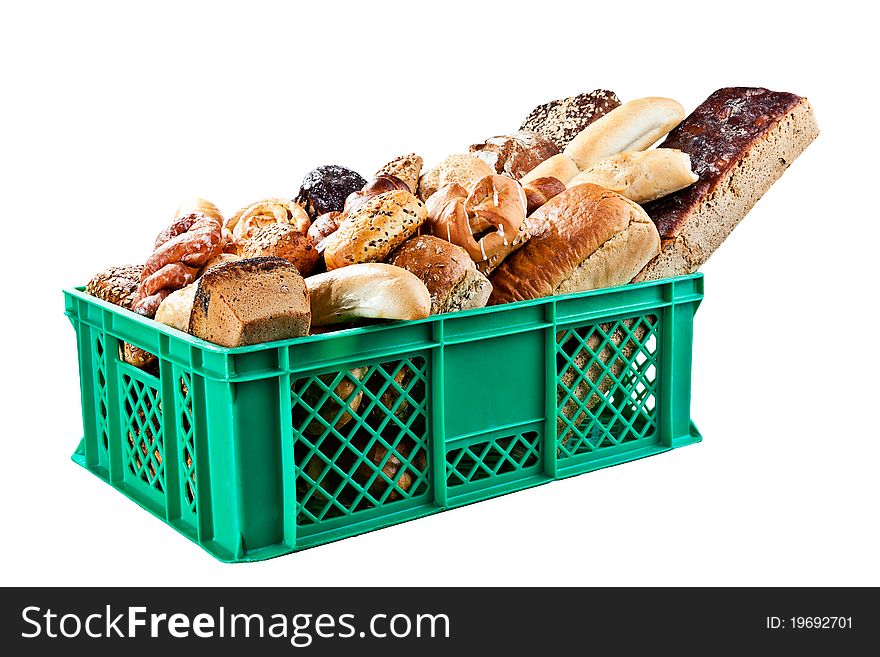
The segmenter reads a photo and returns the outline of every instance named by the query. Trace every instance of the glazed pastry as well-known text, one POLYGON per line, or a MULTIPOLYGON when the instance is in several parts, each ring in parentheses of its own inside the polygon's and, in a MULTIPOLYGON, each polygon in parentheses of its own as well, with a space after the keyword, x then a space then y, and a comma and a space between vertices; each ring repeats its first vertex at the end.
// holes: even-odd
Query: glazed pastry
POLYGON ((350 194, 363 188, 367 181, 358 173, 348 168, 336 165, 325 165, 312 170, 305 176, 295 200, 299 204, 305 209, 311 219, 315 219, 322 214, 335 211, 343 211, 345 200, 350 194))
POLYGON ((510 247, 526 217, 527 200, 522 187, 509 177, 492 174, 477 181, 469 194, 463 186, 455 183, 444 187, 431 197, 428 204, 428 227, 432 234, 462 247, 476 263, 494 258, 510 247))
POLYGON ((172 292, 193 282, 199 270, 205 262, 220 254, 223 245, 220 223, 214 218, 204 214, 194 213, 177 219, 157 237, 153 254, 148 259, 141 273, 141 279, 132 309, 139 314, 152 318, 162 300, 172 292))

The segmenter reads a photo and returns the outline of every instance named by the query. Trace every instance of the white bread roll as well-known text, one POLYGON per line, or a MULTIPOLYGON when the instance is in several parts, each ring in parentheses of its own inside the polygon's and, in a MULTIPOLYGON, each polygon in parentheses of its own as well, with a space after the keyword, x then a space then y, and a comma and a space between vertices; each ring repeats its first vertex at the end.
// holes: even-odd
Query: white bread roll
POLYGON ((698 180, 698 176, 692 171, 690 156, 677 149, 658 148, 653 150, 621 153, 602 160, 569 181, 567 188, 586 183, 592 183, 616 192, 637 203, 645 203, 662 197, 691 185, 698 180))
POLYGON ((553 177, 565 184, 579 173, 579 168, 573 159, 564 153, 560 153, 549 158, 539 164, 520 179, 520 183, 524 185, 529 182, 544 177, 553 177))
POLYGON ((672 99, 653 97, 649 97, 628 102, 618 107, 591 124, 577 135, 564 150, 564 154, 572 158, 580 170, 585 170, 601 160, 621 152, 645 150, 666 134, 684 119, 685 111, 681 104, 672 99))
POLYGON ((181 331, 188 332, 195 295, 198 287, 198 283, 193 283, 172 293, 161 302, 156 312, 154 319, 159 322, 181 331))
POLYGON ((358 319, 389 319, 410 320, 427 318, 431 310, 431 296, 426 286, 418 277, 406 270, 396 266, 380 263, 363 263, 351 265, 310 277, 305 279, 311 305, 312 325, 319 326, 349 322, 358 319))

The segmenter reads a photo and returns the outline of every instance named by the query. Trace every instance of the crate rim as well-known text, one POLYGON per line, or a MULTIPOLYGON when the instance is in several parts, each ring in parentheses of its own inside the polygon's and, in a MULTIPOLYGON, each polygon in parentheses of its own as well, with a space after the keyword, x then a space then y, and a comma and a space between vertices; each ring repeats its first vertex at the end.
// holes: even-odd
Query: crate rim
MULTIPOLYGON (((224 347, 181 331, 86 293, 85 286, 65 287, 62 291, 67 295, 103 308, 171 338, 187 343, 191 346, 217 354, 232 356, 279 348, 285 348, 301 344, 320 342, 337 338, 378 333, 403 327, 434 323, 442 320, 483 315, 575 299, 604 296, 625 290, 635 289, 680 281, 704 279, 703 272, 696 272, 663 279, 639 282, 560 295, 554 295, 492 306, 432 315, 426 318, 417 320, 391 320, 372 325, 346 328, 321 334, 303 336, 239 347, 224 347)), ((65 313, 69 318, 73 318, 72 308, 67 307, 65 313)))

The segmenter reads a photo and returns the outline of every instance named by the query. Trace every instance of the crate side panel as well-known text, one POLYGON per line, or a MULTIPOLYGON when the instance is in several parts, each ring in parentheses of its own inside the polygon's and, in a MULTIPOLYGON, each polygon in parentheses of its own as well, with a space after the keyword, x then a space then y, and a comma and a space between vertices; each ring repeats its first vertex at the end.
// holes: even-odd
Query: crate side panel
POLYGON ((454 344, 445 346, 444 409, 447 440, 504 425, 512 425, 544 418, 544 376, 545 360, 543 330, 537 329, 528 331, 470 342, 454 344))

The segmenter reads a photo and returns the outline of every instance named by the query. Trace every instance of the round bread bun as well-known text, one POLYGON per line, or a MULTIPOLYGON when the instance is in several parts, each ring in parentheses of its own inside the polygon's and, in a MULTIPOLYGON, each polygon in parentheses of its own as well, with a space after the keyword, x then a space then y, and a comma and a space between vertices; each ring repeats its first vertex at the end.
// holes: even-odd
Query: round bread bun
POLYGON ((156 312, 154 319, 159 322, 181 331, 188 332, 194 299, 198 286, 196 282, 173 292, 161 302, 156 312))
POLYGON ((307 276, 314 270, 320 258, 314 241, 291 224, 269 224, 258 231, 242 246, 242 258, 251 258, 265 256, 278 257, 287 260, 297 267, 301 275, 307 276))
POLYGON ((197 273, 197 277, 200 277, 211 268, 227 262, 232 262, 242 259, 238 255, 231 253, 226 253, 224 252, 210 259, 201 267, 197 273))
POLYGON ((466 154, 453 154, 446 158, 436 167, 422 175, 419 181, 418 194, 422 200, 426 200, 440 188, 453 183, 458 183, 469 191, 473 184, 486 176, 496 174, 495 170, 482 160, 474 155, 466 154))

